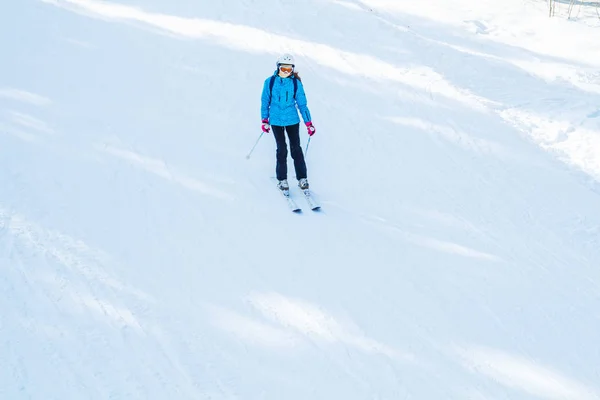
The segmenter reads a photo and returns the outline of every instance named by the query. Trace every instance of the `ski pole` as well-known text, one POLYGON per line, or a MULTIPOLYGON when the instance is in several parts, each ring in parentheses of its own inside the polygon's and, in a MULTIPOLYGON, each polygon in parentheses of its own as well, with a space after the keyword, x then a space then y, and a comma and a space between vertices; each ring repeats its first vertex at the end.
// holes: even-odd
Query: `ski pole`
POLYGON ((307 155, 309 146, 311 140, 311 136, 309 136, 307 144, 305 151, 305 156, 307 155))
POLYGON ((261 133, 258 138, 254 145, 246 157, 246 159, 249 159, 252 153, 258 144, 260 140, 264 133, 265 132, 261 132, 261 133))

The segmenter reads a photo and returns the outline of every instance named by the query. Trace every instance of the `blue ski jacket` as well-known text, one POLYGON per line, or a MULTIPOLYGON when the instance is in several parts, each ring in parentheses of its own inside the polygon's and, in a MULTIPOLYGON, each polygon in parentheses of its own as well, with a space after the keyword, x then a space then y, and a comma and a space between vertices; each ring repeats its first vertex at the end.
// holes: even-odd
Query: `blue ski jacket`
POLYGON ((300 122, 298 111, 299 110, 305 123, 311 121, 311 116, 307 105, 307 101, 301 80, 292 76, 285 78, 278 77, 277 70, 274 75, 275 79, 271 93, 270 86, 271 77, 267 78, 264 82, 261 99, 261 119, 269 118, 269 125, 280 126, 288 126, 296 124, 300 122), (295 99, 294 98, 294 84, 293 79, 297 80, 297 89, 295 99))

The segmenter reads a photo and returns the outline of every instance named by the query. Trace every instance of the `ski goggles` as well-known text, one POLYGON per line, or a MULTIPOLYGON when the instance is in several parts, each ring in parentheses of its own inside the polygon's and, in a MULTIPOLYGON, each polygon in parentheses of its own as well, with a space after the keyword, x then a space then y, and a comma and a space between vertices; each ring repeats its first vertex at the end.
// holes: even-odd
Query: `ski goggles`
POLYGON ((279 68, 280 71, 286 73, 291 73, 293 70, 293 66, 288 66, 280 65, 279 68))

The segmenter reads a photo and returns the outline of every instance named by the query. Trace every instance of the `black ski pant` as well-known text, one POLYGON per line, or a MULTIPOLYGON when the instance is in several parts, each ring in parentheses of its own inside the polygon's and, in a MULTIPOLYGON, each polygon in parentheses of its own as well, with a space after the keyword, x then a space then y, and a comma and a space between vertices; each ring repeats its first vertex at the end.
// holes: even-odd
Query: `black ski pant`
POLYGON ((299 127, 299 122, 298 124, 287 126, 272 126, 273 132, 276 142, 277 147, 276 152, 276 176, 278 180, 287 179, 287 156, 288 152, 286 143, 285 132, 287 132, 290 144, 290 150, 291 156, 294 162, 296 177, 299 180, 307 177, 307 170, 303 152, 300 144, 299 127))

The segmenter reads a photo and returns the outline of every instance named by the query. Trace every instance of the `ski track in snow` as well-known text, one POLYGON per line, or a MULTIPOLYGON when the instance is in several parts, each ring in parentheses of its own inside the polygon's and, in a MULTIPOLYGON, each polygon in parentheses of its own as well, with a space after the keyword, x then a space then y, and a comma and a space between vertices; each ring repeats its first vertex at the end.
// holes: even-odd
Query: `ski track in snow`
MULTIPOLYGON (((548 19, 543 5, 519 0, 409 3, 386 0, 312 0, 302 5, 286 0, 247 0, 237 3, 150 0, 146 2, 81 0, 37 0, 0 6, 0 41, 8 62, 0 64, 0 288, 3 294, 0 318, 0 399, 451 399, 600 399, 600 301, 598 185, 600 175, 598 43, 583 39, 597 26, 586 9, 574 20, 548 19), (311 213, 297 188, 291 191, 306 213, 291 214, 273 187, 274 140, 264 135, 249 161, 243 158, 258 136, 260 90, 279 52, 295 53, 317 129, 307 159, 312 189, 324 210, 311 213)), ((291 159, 288 178, 295 184, 291 159)))

